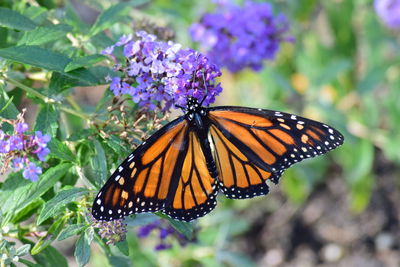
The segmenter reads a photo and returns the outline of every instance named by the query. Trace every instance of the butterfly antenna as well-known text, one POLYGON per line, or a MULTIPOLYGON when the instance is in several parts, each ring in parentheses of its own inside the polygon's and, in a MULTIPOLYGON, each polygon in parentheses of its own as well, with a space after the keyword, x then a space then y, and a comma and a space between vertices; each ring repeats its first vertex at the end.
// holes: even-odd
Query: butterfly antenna
POLYGON ((182 106, 178 105, 174 105, 174 106, 183 110, 186 111, 186 108, 182 106))
POLYGON ((208 88, 206 82, 204 71, 203 70, 202 74, 204 85, 206 93, 205 94, 203 98, 200 103, 200 105, 201 107, 206 98, 208 94, 208 88))

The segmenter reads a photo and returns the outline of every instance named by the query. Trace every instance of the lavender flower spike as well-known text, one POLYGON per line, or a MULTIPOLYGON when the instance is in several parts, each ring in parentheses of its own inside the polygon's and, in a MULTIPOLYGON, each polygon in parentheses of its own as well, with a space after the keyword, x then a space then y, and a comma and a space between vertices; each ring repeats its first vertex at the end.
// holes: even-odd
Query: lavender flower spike
POLYGON ((142 31, 135 33, 141 40, 131 40, 129 36, 121 37, 115 46, 123 46, 124 55, 126 58, 123 63, 116 62, 124 76, 111 78, 110 88, 115 95, 126 94, 131 95, 133 101, 143 108, 150 110, 161 107, 164 112, 177 105, 186 105, 186 100, 188 96, 193 96, 201 100, 205 97, 204 105, 208 105, 214 102, 216 95, 220 94, 222 89, 215 79, 221 75, 220 70, 203 55, 196 51, 191 49, 182 49, 180 44, 176 44, 172 42, 165 42, 157 41, 155 36, 142 31))
POLYGON ((218 1, 217 10, 213 13, 204 14, 199 23, 194 23, 189 30, 193 40, 199 43, 210 59, 220 67, 225 67, 232 72, 237 72, 249 67, 256 71, 262 70, 262 64, 264 60, 273 60, 279 50, 280 43, 284 41, 291 41, 291 39, 285 36, 289 28, 287 18, 281 14, 276 16, 273 14, 272 7, 269 3, 257 3, 250 1, 245 1, 243 8, 234 4, 230 0, 218 1))

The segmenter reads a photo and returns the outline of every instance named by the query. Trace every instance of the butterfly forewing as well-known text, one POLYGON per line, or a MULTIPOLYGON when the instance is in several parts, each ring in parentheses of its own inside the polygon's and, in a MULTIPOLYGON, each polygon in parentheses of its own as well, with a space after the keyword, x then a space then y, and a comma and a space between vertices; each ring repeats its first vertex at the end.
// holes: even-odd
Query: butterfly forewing
POLYGON ((101 220, 111 220, 121 218, 129 214, 145 212, 154 212, 163 209, 167 203, 169 194, 176 189, 178 177, 180 174, 179 170, 182 166, 184 156, 182 152, 187 145, 188 125, 187 121, 181 117, 165 126, 153 135, 124 160, 124 161, 115 171, 97 195, 92 208, 92 213, 95 218, 101 220))

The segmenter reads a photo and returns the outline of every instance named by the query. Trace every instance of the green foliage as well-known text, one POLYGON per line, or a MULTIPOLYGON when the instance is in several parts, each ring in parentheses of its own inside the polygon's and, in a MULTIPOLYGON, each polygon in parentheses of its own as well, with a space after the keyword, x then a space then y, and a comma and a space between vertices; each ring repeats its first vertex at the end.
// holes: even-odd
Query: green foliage
MULTIPOLYGON (((134 131, 128 133, 122 124, 115 125, 112 114, 121 120, 121 114, 107 109, 115 106, 111 90, 99 93, 107 75, 117 75, 101 51, 116 42, 119 35, 132 33, 132 26, 144 18, 160 26, 170 25, 177 33, 177 41, 188 47, 195 47, 189 40, 186 28, 199 17, 199 10, 209 10, 213 7, 206 1, 111 1, 89 1, 83 2, 98 14, 92 23, 87 23, 69 1, 38 1, 40 6, 31 5, 29 1, 8 1, 0 4, 0 119, 15 119, 22 108, 29 102, 30 132, 40 131, 53 137, 48 145, 50 152, 38 181, 33 183, 23 178, 21 172, 7 174, 0 181, 0 238, 0 255, 0 265, 15 265, 15 256, 25 266, 69 266, 68 261, 54 241, 66 242, 73 239, 75 261, 80 267, 90 263, 94 266, 157 266, 169 261, 182 266, 255 266, 254 260, 232 250, 232 240, 248 231, 252 224, 247 215, 260 209, 259 214, 268 213, 269 205, 261 213, 262 205, 269 199, 233 201, 221 197, 217 210, 197 223, 178 222, 160 214, 141 214, 125 219, 129 230, 127 239, 116 246, 107 245, 91 224, 88 212, 96 192, 105 183, 110 173, 148 131, 154 131, 150 117, 137 125, 134 131), (160 217, 167 221, 179 232, 194 242, 182 247, 173 239, 174 246, 170 251, 156 252, 149 249, 156 238, 151 237, 145 242, 138 239, 133 229, 157 221, 160 217), (79 86, 81 90, 102 96, 98 102, 89 104, 73 96, 79 86), (17 244, 9 239, 19 240, 17 244)), ((363 212, 368 205, 377 180, 374 168, 379 154, 397 168, 400 163, 400 90, 400 46, 394 32, 387 31, 378 21, 369 1, 328 1, 302 0, 298 1, 274 1, 275 8, 288 16, 293 24, 291 33, 296 39, 295 43, 283 46, 276 61, 268 64, 260 73, 245 71, 239 74, 224 73, 221 80, 226 95, 217 100, 217 104, 240 105, 283 110, 326 122, 344 133, 346 140, 344 146, 325 156, 299 164, 284 173, 279 188, 294 205, 302 205, 316 189, 334 175, 340 176, 347 185, 350 209, 355 213, 363 212)), ((129 111, 126 116, 132 122, 137 115, 137 105, 128 102, 129 111)), ((13 130, 6 122, 1 127, 6 133, 13 130)))

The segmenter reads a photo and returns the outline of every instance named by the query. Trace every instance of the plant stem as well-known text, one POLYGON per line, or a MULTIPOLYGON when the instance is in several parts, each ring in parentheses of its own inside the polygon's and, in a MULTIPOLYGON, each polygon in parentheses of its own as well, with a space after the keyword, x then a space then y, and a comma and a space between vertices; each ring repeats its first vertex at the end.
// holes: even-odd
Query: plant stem
MULTIPOLYGON (((53 104, 57 104, 55 103, 61 104, 53 99, 46 96, 38 92, 32 88, 21 83, 11 78, 7 77, 5 77, 6 80, 12 84, 20 88, 26 92, 31 94, 39 98, 45 102, 46 103, 53 104)), ((91 116, 88 115, 84 113, 80 110, 79 105, 78 108, 79 110, 75 110, 59 105, 59 109, 65 112, 79 117, 86 120, 91 120, 91 116)), ((75 109, 78 105, 74 105, 75 109)), ((71 100, 68 101, 71 103, 71 100)))

